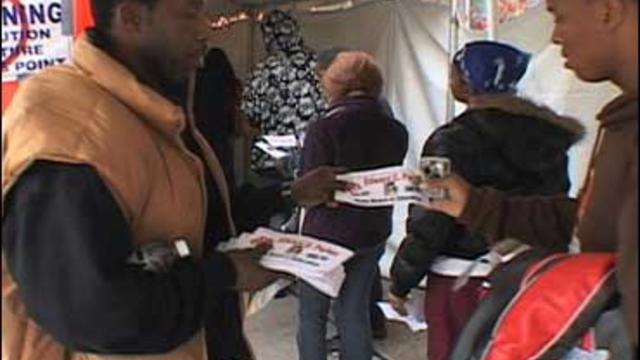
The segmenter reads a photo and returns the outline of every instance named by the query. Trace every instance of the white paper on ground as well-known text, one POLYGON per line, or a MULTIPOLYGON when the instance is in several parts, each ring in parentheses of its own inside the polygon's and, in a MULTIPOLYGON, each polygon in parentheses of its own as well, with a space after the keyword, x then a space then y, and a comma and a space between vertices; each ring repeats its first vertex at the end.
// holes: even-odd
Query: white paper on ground
POLYGON ((366 207, 379 207, 392 206, 396 203, 401 202, 407 202, 411 203, 422 202, 424 198, 420 188, 416 185, 423 176, 419 170, 415 169, 411 169, 401 166, 396 166, 368 171, 354 172, 338 175, 337 179, 355 185, 347 191, 336 191, 335 196, 335 200, 341 202, 357 206, 366 207))
POLYGON ((387 319, 393 321, 398 321, 403 323, 407 325, 412 332, 417 332, 426 330, 428 326, 426 322, 419 316, 422 312, 417 309, 415 302, 407 302, 407 310, 408 314, 407 316, 403 316, 396 312, 388 302, 378 302, 378 305, 387 319))

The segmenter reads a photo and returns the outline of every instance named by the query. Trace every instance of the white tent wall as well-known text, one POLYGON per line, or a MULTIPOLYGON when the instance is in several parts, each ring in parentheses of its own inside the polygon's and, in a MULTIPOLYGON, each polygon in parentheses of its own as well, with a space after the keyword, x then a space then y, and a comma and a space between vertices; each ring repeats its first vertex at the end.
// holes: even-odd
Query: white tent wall
MULTIPOLYGON (((436 3, 424 3, 418 0, 384 0, 370 2, 351 9, 333 13, 315 14, 304 11, 294 13, 300 21, 306 44, 317 51, 338 45, 366 51, 372 54, 380 64, 386 79, 384 94, 391 104, 398 119, 404 123, 410 134, 409 152, 405 162, 415 166, 426 137, 438 126, 445 122, 447 93, 449 10, 448 6, 436 3)), ((599 108, 616 95, 617 90, 612 85, 591 85, 580 81, 570 72, 564 69, 558 47, 550 44, 552 21, 542 5, 511 21, 497 27, 498 40, 514 44, 534 54, 530 68, 522 84, 523 94, 560 112, 577 117, 588 128, 588 136, 571 150, 570 169, 573 184, 571 192, 575 194, 583 180, 597 124, 594 119, 599 108)), ((239 76, 245 77, 252 64, 264 56, 259 27, 243 21, 226 31, 216 33, 212 38, 212 45, 225 48, 239 76)), ((394 212, 394 228, 386 253, 381 262, 384 274, 387 275, 390 261, 405 233, 406 206, 398 206, 394 212)), ((460 29, 460 45, 470 40, 484 38, 485 34, 460 29)), ((458 103, 457 110, 462 110, 458 103)))

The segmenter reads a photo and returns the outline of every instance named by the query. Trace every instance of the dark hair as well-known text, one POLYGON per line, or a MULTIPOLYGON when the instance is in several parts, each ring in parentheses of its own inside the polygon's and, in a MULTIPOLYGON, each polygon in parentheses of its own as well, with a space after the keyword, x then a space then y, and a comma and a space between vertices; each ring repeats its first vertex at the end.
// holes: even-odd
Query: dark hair
POLYGON ((322 51, 318 53, 318 59, 316 67, 316 71, 326 71, 340 53, 347 51, 350 51, 350 49, 345 47, 332 47, 322 51))
POLYGON ((91 0, 91 11, 93 19, 94 19, 95 27, 100 30, 107 31, 110 29, 112 23, 113 15, 115 9, 121 2, 128 1, 135 1, 146 5, 150 8, 153 8, 159 0, 91 0))
POLYGON ((200 130, 204 133, 224 133, 225 135, 233 131, 234 123, 234 111, 240 100, 241 85, 225 52, 219 48, 211 48, 205 56, 203 67, 197 70, 196 79, 196 84, 194 98, 194 111, 200 130))
POLYGON ((242 87, 225 52, 219 48, 212 48, 206 53, 203 66, 197 70, 193 108, 197 128, 213 148, 221 163, 227 180, 231 184, 235 183, 233 153, 231 140, 235 129, 236 118, 239 111, 242 87))

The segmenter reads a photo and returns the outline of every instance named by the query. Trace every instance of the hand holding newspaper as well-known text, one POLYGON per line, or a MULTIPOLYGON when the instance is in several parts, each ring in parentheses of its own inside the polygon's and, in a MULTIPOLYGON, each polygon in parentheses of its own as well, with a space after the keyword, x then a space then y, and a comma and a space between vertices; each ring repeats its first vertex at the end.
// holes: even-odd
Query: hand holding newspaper
POLYGON ((398 202, 419 202, 423 201, 423 195, 419 187, 422 177, 420 171, 416 169, 411 169, 400 166, 395 166, 369 171, 353 172, 340 175, 336 179, 352 184, 349 190, 345 191, 336 191, 335 196, 336 201, 363 207, 374 207, 391 206, 398 202))
MULTIPOLYGON (((238 237, 220 245, 219 250, 224 252, 229 251, 253 248, 266 242, 272 245, 272 249, 261 258, 260 263, 265 268, 290 274, 302 279, 320 291, 332 297, 337 297, 345 277, 343 263, 353 256, 353 252, 343 247, 309 237, 295 234, 286 234, 263 228, 258 228, 255 232, 242 234, 238 237)), ((268 301, 272 299, 276 291, 270 286, 254 295, 250 308, 257 310, 265 306, 268 301), (260 303, 260 307, 256 305, 256 301, 260 303)), ((283 282, 277 282, 271 285, 281 288, 286 287, 283 282)))
POLYGON ((421 159, 420 169, 414 169, 402 166, 396 166, 366 171, 353 172, 340 175, 336 179, 352 185, 347 191, 336 191, 335 196, 336 201, 362 207, 379 207, 392 206, 397 202, 420 203, 432 200, 446 198, 447 194, 446 189, 436 188, 424 190, 420 186, 425 178, 442 178, 449 175, 451 166, 449 159, 441 157, 425 157, 421 159))

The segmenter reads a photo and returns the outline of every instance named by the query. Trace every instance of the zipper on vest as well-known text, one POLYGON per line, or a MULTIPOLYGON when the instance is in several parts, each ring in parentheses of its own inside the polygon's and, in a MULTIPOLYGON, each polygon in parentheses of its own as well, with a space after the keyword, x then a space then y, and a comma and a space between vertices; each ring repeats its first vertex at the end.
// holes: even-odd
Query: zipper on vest
MULTIPOLYGON (((200 250, 204 248, 205 238, 204 240, 205 235, 207 215, 208 201, 207 196, 206 181, 204 171, 204 166, 203 161, 186 146, 181 136, 178 134, 177 144, 178 142, 179 147, 185 154, 187 159, 194 163, 196 170, 197 175, 199 182, 201 193, 202 202, 201 217, 201 241, 199 245, 200 250)), ((182 131, 189 131, 189 129, 185 129, 182 131)))

